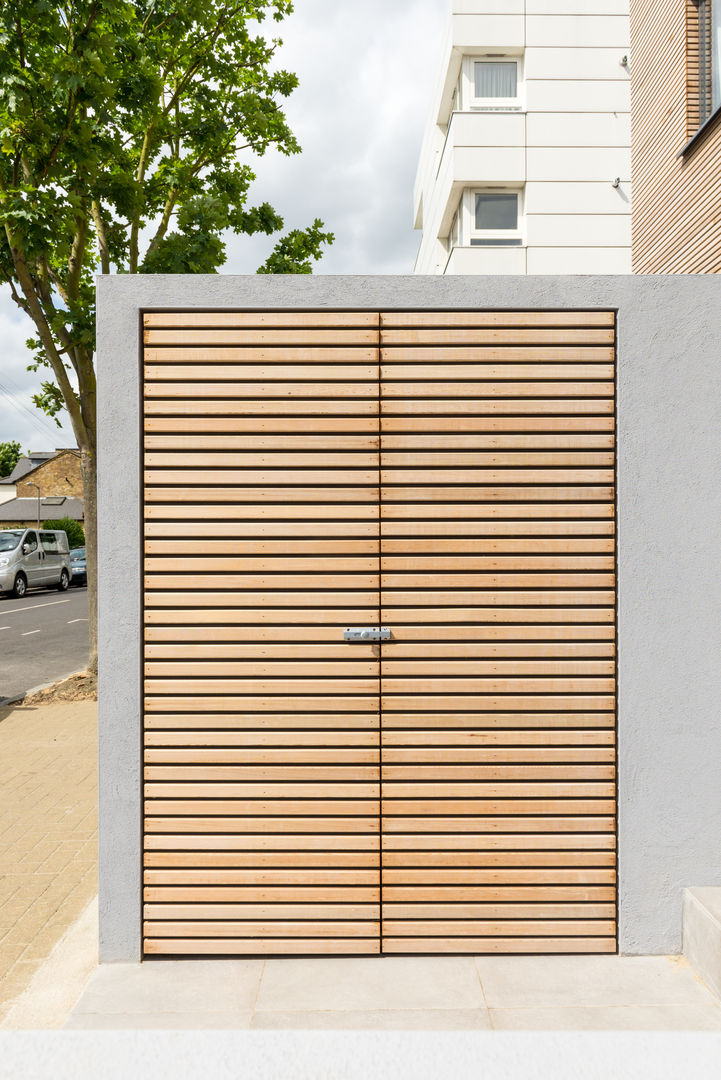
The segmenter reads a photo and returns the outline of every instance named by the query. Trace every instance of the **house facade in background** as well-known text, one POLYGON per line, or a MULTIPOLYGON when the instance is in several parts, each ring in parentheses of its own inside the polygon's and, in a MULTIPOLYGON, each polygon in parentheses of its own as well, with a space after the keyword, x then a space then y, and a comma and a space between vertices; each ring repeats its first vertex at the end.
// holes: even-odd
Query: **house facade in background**
POLYGON ((62 448, 52 451, 32 452, 19 458, 17 464, 10 475, 0 480, 0 528, 35 524, 39 520, 55 520, 68 517, 81 522, 84 518, 82 481, 79 450, 71 448, 62 448), (41 504, 38 509, 38 496, 41 504))
POLYGON ((414 193, 415 226, 423 232, 414 272, 422 274, 619 274, 631 272, 630 41, 628 0, 452 0, 451 17, 442 50, 441 66, 422 147, 414 193))
POLYGON ((631 0, 633 149, 634 206, 633 211, 633 268, 636 273, 721 273, 721 0, 631 0))

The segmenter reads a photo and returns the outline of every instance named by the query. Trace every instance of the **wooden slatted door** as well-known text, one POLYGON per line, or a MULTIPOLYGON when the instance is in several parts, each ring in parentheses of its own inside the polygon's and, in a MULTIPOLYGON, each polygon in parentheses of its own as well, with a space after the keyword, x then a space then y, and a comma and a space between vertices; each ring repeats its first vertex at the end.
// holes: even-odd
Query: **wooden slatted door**
POLYGON ((390 953, 590 953, 615 951, 615 884, 614 317, 613 313, 522 313, 384 314, 381 321, 382 527, 382 623, 392 628, 392 640, 382 646, 383 951, 390 953))
POLYGON ((145 865, 144 950, 151 954, 370 954, 379 952, 379 651, 377 645, 343 643, 343 627, 377 625, 379 617, 378 428, 378 314, 253 314, 193 312, 145 315, 145 865))

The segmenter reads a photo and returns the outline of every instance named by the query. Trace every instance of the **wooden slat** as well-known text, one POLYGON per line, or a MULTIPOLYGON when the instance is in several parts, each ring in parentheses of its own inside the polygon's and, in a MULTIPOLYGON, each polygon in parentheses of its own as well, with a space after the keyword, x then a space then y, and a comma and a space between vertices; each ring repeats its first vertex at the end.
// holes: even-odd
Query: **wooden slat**
MULTIPOLYGON (((272 905, 233 903, 202 904, 184 903, 167 904, 159 903, 145 903, 143 911, 144 918, 151 921, 211 919, 248 919, 265 920, 280 919, 284 920, 335 919, 351 921, 355 919, 373 919, 374 910, 371 905, 354 903, 325 905, 316 903, 296 904, 276 904, 272 905)), ((595 910, 599 911, 598 917, 608 917, 604 907, 599 905, 595 910)))
MULTIPOLYGON (((399 415, 389 402, 382 402, 381 434, 411 433, 415 436, 426 431, 436 436, 440 432, 447 432, 454 436, 463 433, 528 433, 615 432, 612 403, 594 401, 590 416, 578 415, 571 402, 563 402, 560 408, 557 403, 547 401, 542 403, 513 402, 513 415, 500 416, 504 403, 454 402, 455 415, 445 417, 436 410, 434 403, 428 402, 426 415, 412 415, 421 412, 422 406, 413 402, 413 414, 406 407, 404 415, 399 415), (553 414, 553 405, 556 412, 568 414, 559 416, 553 414), (536 412, 548 415, 527 415, 534 412, 534 404, 536 412)), ((163 422, 147 420, 146 424, 163 422)))
MULTIPOLYGON (((565 398, 576 399, 613 398, 613 383, 601 381, 565 381, 531 382, 467 381, 449 382, 444 379, 442 369, 437 369, 436 381, 397 381, 387 380, 383 385, 383 398, 392 411, 406 403, 411 406, 414 398, 450 399, 458 397, 470 402, 474 399, 496 399, 553 398, 556 403, 556 412, 565 407, 565 398)), ((260 390, 259 396, 272 396, 272 385, 257 384, 260 390)), ((173 389, 178 388, 178 396, 192 396, 192 388, 188 388, 187 393, 180 390, 187 384, 171 384, 173 389)), ((316 396, 332 396, 331 387, 322 387, 322 392, 316 396)), ((220 389, 226 384, 220 384, 213 387, 214 396, 220 396, 220 389)), ((362 394, 353 394, 351 389, 351 396, 370 396, 362 394)), ((355 388, 357 384, 344 384, 348 387, 355 388)), ((506 403, 506 411, 511 408, 506 403)))
POLYGON ((605 938, 571 937, 554 938, 550 936, 524 937, 515 938, 507 937, 498 938, 480 937, 439 938, 425 937, 417 938, 383 937, 383 950, 385 954, 437 953, 446 955, 511 954, 611 954, 616 952, 616 936, 605 938))
POLYGON ((191 310, 180 312, 144 312, 143 325, 147 328, 220 328, 224 327, 239 328, 279 327, 290 328, 322 328, 377 327, 380 322, 380 314, 370 311, 336 312, 260 311, 256 312, 191 310))
MULTIPOLYGON (((516 655, 512 647, 514 642, 539 643, 527 648, 539 650, 528 655, 546 655, 542 650, 551 648, 554 642, 565 655, 612 656, 615 630, 612 624, 510 625, 485 625, 463 624, 443 628, 443 643, 438 642, 438 626, 404 625, 396 622, 392 630, 398 656, 453 655, 516 655)), ((378 644, 337 643, 343 639, 341 625, 306 626, 278 625, 180 625, 169 620, 166 625, 157 625, 148 619, 144 633, 147 657, 182 657, 192 655, 182 650, 191 645, 195 656, 212 651, 217 657, 242 655, 240 648, 247 650, 247 655, 255 656, 265 649, 284 649, 283 656, 312 655, 318 641, 333 643, 328 654, 346 657, 373 655, 378 644), (209 637, 218 645, 208 644, 209 637)), ((190 614, 187 622, 194 623, 190 614)))
POLYGON ((305 956, 338 955, 377 955, 381 952, 379 938, 360 939, 356 938, 325 938, 309 936, 305 938, 279 938, 265 939, 256 937, 227 939, 219 938, 170 938, 148 937, 144 939, 144 948, 146 955, 165 955, 266 956, 276 956, 281 957, 291 955, 305 956))
MULTIPOLYGON (((514 430, 525 430, 522 421, 525 415, 531 415, 537 422, 540 416, 548 417, 547 425, 553 417, 612 417, 614 410, 611 388, 606 395, 576 399, 571 393, 563 397, 554 396, 549 384, 536 384, 540 390, 522 398, 514 398, 508 387, 500 387, 496 384, 478 384, 484 391, 466 399, 467 389, 459 391, 457 397, 448 400, 442 389, 423 399, 408 395, 404 398, 386 396, 381 401, 381 430, 410 430, 399 425, 395 417, 410 417, 409 423, 417 423, 417 418, 421 418, 426 430, 442 430, 435 417, 445 417, 452 431, 473 430, 466 426, 471 422, 470 418, 489 417, 482 424, 490 423, 490 418, 514 417, 514 430)), ((563 384, 565 390, 569 390, 573 384, 563 384)), ((491 430, 484 426, 474 430, 491 430)), ((439 382, 436 386, 442 388, 444 384, 439 382)), ((594 391, 600 384, 593 384, 594 391)), ((549 430, 547 426, 539 429, 549 430)))
POLYGON ((164 868, 179 869, 184 867, 217 869, 234 868, 251 868, 256 871, 291 869, 294 873, 299 866, 308 871, 332 867, 334 871, 350 868, 364 868, 377 869, 377 855, 374 851, 362 852, 341 852, 336 850, 328 852, 306 851, 276 852, 201 851, 197 850, 176 851, 146 851, 144 858, 144 867, 159 869, 164 868))
MULTIPOLYGON (((146 434, 144 441, 146 451, 253 451, 268 450, 286 453, 290 450, 311 451, 377 451, 380 447, 380 436, 376 434, 225 434, 146 434)), ((580 435, 573 437, 577 440, 591 440, 591 442, 578 441, 570 444, 573 448, 605 447, 610 435, 580 435)), ((543 436, 531 436, 536 441, 543 436)))
MULTIPOLYGON (((559 832, 559 821, 553 821, 555 831, 549 834, 537 833, 519 833, 515 835, 480 835, 476 832, 470 831, 442 835, 430 834, 418 835, 414 833, 385 834, 382 839, 384 858, 404 854, 410 859, 409 853, 430 852, 436 858, 446 858, 459 852, 476 855, 487 852, 503 852, 506 856, 532 852, 544 852, 549 858, 551 853, 615 851, 615 835, 611 831, 599 834, 589 833, 559 832)), ((613 828, 613 821, 608 824, 609 831, 613 828)))
POLYGON ((615 338, 614 326, 608 325, 602 329, 554 329, 530 327, 526 323, 526 327, 512 328, 436 328, 431 329, 405 327, 398 329, 382 328, 381 333, 381 345, 384 349, 389 346, 440 345, 523 344, 536 345, 612 345, 615 338))
MULTIPOLYGON (((513 433, 431 434, 419 432, 396 434, 384 433, 382 440, 384 461, 401 451, 417 453, 421 452, 440 451, 445 455, 452 451, 496 452, 501 451, 536 451, 558 453, 571 451, 612 450, 615 443, 614 433, 600 431, 595 433, 583 431, 578 433, 557 434, 541 433, 513 433)), ((170 437, 150 436, 146 438, 146 444, 152 439, 153 445, 164 446, 170 442, 170 437)), ((180 443, 177 448, 185 448, 180 443)), ((174 441, 171 448, 176 448, 174 441)))
POLYGON ((383 329, 398 328, 411 330, 423 327, 460 327, 473 328, 496 327, 529 327, 533 329, 545 327, 614 327, 616 318, 612 311, 591 311, 498 311, 382 312, 380 316, 380 324, 383 329))
MULTIPOLYGON (((532 380, 542 376, 544 380, 609 380, 614 378, 613 364, 605 363, 580 364, 576 363, 553 364, 547 363, 541 367, 537 364, 508 363, 444 363, 441 368, 437 363, 387 363, 395 358, 389 349, 382 352, 381 378, 390 382, 399 380, 410 381, 430 381, 438 379, 443 382, 459 380, 510 381, 532 380)), ((151 373, 156 369, 146 369, 146 378, 156 378, 160 376, 151 373)), ((287 378, 304 377, 295 373, 295 369, 289 369, 293 372, 287 378)), ((224 377, 221 372, 208 378, 224 377)), ((183 378, 182 370, 174 377, 183 378)), ((199 372, 195 377, 202 377, 199 372)), ((165 374, 161 377, 171 378, 165 374)))
MULTIPOLYGON (((172 345, 191 345, 212 346, 216 345, 277 346, 327 345, 336 348, 340 346, 365 345, 374 346, 378 344, 378 331, 373 327, 348 329, 343 327, 312 329, 291 327, 287 329, 247 327, 220 328, 148 329, 144 330, 144 343, 149 346, 172 345)), ((599 344, 605 340, 600 336, 599 344)))
MULTIPOLYGON (((239 430, 231 426, 236 422, 234 418, 272 418, 274 425, 271 430, 299 430, 287 426, 293 417, 309 417, 308 431, 335 430, 331 425, 336 417, 373 418, 372 424, 366 419, 359 421, 360 427, 355 430, 377 430, 377 400, 371 397, 339 399, 330 397, 320 400, 299 396, 282 398, 283 403, 281 411, 278 397, 261 400, 256 397, 201 397, 197 392, 188 399, 145 399, 145 409, 147 424, 155 417, 171 417, 170 430, 180 431, 187 430, 188 424, 183 419, 192 417, 199 430, 239 430)), ((347 432, 355 429, 349 426, 342 429, 347 432)))
MULTIPOLYGON (((408 469, 414 471, 437 467, 455 470, 456 466, 476 466, 486 468, 518 467, 529 466, 535 470, 544 467, 560 468, 564 467, 603 468, 613 467, 614 457, 612 452, 565 451, 531 450, 502 452, 492 451, 456 452, 450 449, 442 451, 423 452, 419 449, 401 452, 389 452, 384 449, 381 455, 381 465, 387 469, 408 469)), ((337 461, 329 460, 325 464, 334 465, 337 461)), ((167 460, 175 455, 161 455, 167 460)), ((305 456, 299 464, 306 463, 305 456)), ((157 464, 166 463, 160 460, 157 464)))
POLYGON ((154 833, 146 836, 145 848, 146 854, 151 851, 180 851, 186 854, 195 850, 206 853, 217 850, 229 851, 240 850, 247 855, 251 852, 295 852, 299 850, 305 853, 344 851, 350 850, 370 852, 379 851, 380 839, 379 835, 350 835, 344 831, 343 835, 272 834, 266 833, 261 835, 243 834, 234 831, 229 834, 199 834, 177 832, 169 834, 154 833))
MULTIPOLYGON (((245 920, 236 922, 214 920, 211 927, 206 919, 197 922, 172 920, 163 921, 147 920, 142 927, 146 938, 207 938, 210 932, 217 938, 243 939, 286 938, 308 940, 311 928, 306 921, 289 922, 281 918, 272 918, 267 922, 245 920)), ((378 938, 381 923, 368 920, 354 922, 349 920, 324 922, 316 918, 312 925, 312 938, 320 937, 328 939, 349 938, 378 938)))
MULTIPOLYGON (((613 362, 616 356, 612 345, 597 345, 585 346, 575 343, 570 347, 565 343, 535 346, 524 343, 505 343, 478 345, 463 343, 440 345, 394 345, 382 348, 380 352, 381 363, 390 366, 410 363, 417 364, 460 363, 569 364, 588 363, 607 364, 613 362)), ((345 350, 346 355, 355 350, 345 350)))

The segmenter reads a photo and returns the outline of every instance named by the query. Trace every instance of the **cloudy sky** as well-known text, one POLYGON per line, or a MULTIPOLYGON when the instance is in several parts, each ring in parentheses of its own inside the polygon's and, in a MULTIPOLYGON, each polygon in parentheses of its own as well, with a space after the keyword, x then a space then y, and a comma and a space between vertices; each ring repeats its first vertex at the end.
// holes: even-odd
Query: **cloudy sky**
MULTIPOLYGON (((289 159, 271 152, 255 163, 258 179, 254 193, 257 201, 269 201, 285 218, 287 227, 305 226, 320 216, 337 239, 315 271, 319 273, 411 273, 420 236, 412 229, 412 188, 422 131, 425 122, 448 0, 296 0, 296 12, 278 29, 285 42, 278 64, 298 73, 301 85, 285 106, 291 125, 303 148, 303 154, 289 159)), ((17 440, 25 450, 75 445, 69 425, 60 429, 33 406, 30 397, 39 388, 40 377, 25 371, 30 358, 24 343, 33 326, 18 312, 6 291, 0 290, 0 441, 17 440)), ((274 245, 269 239, 231 238, 226 273, 254 273, 274 245)))

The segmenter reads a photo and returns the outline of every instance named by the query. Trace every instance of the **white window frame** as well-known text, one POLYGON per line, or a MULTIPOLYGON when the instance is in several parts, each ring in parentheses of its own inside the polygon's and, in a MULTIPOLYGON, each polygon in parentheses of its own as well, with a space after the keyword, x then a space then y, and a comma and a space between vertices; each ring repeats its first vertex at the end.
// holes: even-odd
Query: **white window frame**
POLYGON ((525 233, 525 194, 523 188, 513 187, 492 187, 474 186, 463 191, 450 225, 447 241, 447 249, 450 254, 456 247, 513 248, 526 246, 525 233), (515 194, 518 199, 518 213, 517 228, 513 230, 479 230, 475 228, 475 202, 477 194, 515 194), (481 244, 472 244, 473 239, 485 241, 481 244), (499 243, 510 240, 514 243, 499 243))
POLYGON ((464 56, 461 82, 462 86, 461 103, 464 111, 503 112, 508 111, 522 111, 524 107, 524 99, 523 58, 519 56, 494 54, 464 56), (475 94, 475 76, 474 65, 479 62, 492 63, 514 63, 517 69, 516 90, 516 96, 512 98, 478 98, 475 94))
POLYGON ((523 189, 510 187, 484 187, 476 186, 464 192, 463 236, 468 238, 466 246, 487 247, 524 247, 524 196, 523 189), (475 204, 477 195, 501 195, 499 194, 517 195, 518 215, 516 229, 488 230, 480 230, 475 227, 475 204), (474 239, 483 243, 473 244, 474 239))

